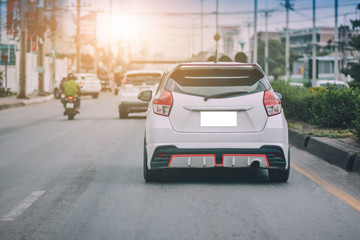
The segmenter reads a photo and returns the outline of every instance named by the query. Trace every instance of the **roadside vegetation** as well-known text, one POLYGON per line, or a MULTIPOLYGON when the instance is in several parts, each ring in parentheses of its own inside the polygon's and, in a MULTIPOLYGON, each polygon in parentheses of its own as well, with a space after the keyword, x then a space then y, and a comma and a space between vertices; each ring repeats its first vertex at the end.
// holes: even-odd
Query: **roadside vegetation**
POLYGON ((278 81, 271 82, 274 90, 283 94, 282 105, 289 124, 290 128, 310 135, 334 138, 345 137, 355 138, 360 143, 360 88, 341 88, 339 89, 334 86, 330 86, 326 88, 304 88, 291 86, 283 81, 278 81))

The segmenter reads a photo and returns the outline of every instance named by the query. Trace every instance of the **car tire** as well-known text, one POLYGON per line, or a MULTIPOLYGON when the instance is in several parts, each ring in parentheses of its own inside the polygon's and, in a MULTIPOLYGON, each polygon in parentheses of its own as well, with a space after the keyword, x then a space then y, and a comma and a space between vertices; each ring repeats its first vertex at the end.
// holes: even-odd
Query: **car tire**
POLYGON ((100 93, 95 93, 93 95, 92 93, 92 97, 95 99, 98 98, 99 94, 100 93))
POLYGON ((118 94, 119 90, 120 89, 115 88, 114 93, 116 96, 118 94))
POLYGON ((61 97, 61 91, 60 93, 59 89, 55 88, 54 91, 54 96, 56 99, 60 99, 61 97))
POLYGON ((158 172, 157 172, 153 170, 149 170, 147 164, 147 158, 146 145, 146 141, 144 138, 143 160, 143 172, 144 180, 147 182, 154 182, 160 179, 159 178, 158 172))
POLYGON ((119 107, 119 117, 120 119, 124 119, 128 117, 128 112, 123 107, 119 107))
POLYGON ((290 161, 289 159, 289 164, 287 169, 286 170, 278 169, 270 169, 269 168, 268 173, 270 180, 270 181, 275 182, 286 182, 288 180, 290 173, 290 161))
POLYGON ((68 115, 68 120, 73 120, 75 115, 76 114, 74 114, 70 112, 66 115, 68 115))

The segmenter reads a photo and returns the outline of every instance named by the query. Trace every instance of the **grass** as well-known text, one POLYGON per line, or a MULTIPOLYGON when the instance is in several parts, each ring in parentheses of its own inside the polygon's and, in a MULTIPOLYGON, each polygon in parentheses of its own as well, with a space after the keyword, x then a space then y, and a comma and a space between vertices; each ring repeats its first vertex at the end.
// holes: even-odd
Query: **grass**
POLYGON ((313 136, 318 137, 339 138, 347 138, 356 139, 356 138, 351 129, 326 129, 318 128, 314 126, 309 124, 309 123, 292 120, 290 119, 291 120, 287 120, 289 128, 296 131, 304 134, 313 136))

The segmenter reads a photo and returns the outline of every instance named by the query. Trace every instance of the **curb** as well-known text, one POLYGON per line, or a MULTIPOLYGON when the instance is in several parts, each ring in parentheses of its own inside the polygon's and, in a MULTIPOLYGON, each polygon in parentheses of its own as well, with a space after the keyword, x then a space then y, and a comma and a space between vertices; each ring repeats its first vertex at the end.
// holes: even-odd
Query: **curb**
POLYGON ((27 100, 24 100, 23 103, 25 105, 29 105, 39 103, 46 102, 51 100, 55 97, 54 96, 53 94, 50 95, 45 97, 41 97, 27 100))
POLYGON ((289 129, 289 140, 292 145, 298 148, 306 151, 334 165, 341 167, 347 171, 354 172, 360 172, 360 150, 354 147, 343 144, 342 143, 332 139, 321 137, 314 137, 299 133, 293 130, 289 129))
POLYGON ((54 100, 54 96, 52 93, 51 95, 44 97, 39 97, 31 99, 23 100, 22 101, 20 100, 17 101, 12 103, 0 104, 0 110, 9 109, 9 108, 25 106, 40 103, 47 102, 52 100, 53 98, 54 100))
POLYGON ((359 154, 355 157, 354 161, 352 171, 356 172, 360 172, 360 154, 359 154))
POLYGON ((18 103, 13 103, 0 105, 0 110, 2 110, 15 107, 20 107, 26 105, 22 102, 16 102, 18 103))

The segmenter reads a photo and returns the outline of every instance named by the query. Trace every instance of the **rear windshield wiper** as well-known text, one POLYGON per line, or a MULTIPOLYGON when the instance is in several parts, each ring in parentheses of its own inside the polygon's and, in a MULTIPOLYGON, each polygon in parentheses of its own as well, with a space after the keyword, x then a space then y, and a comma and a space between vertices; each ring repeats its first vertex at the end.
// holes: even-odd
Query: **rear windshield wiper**
POLYGON ((232 96, 244 94, 246 94, 249 92, 245 91, 237 91, 235 92, 228 92, 216 94, 210 95, 208 95, 204 97, 204 101, 206 101, 211 98, 222 98, 232 96))

